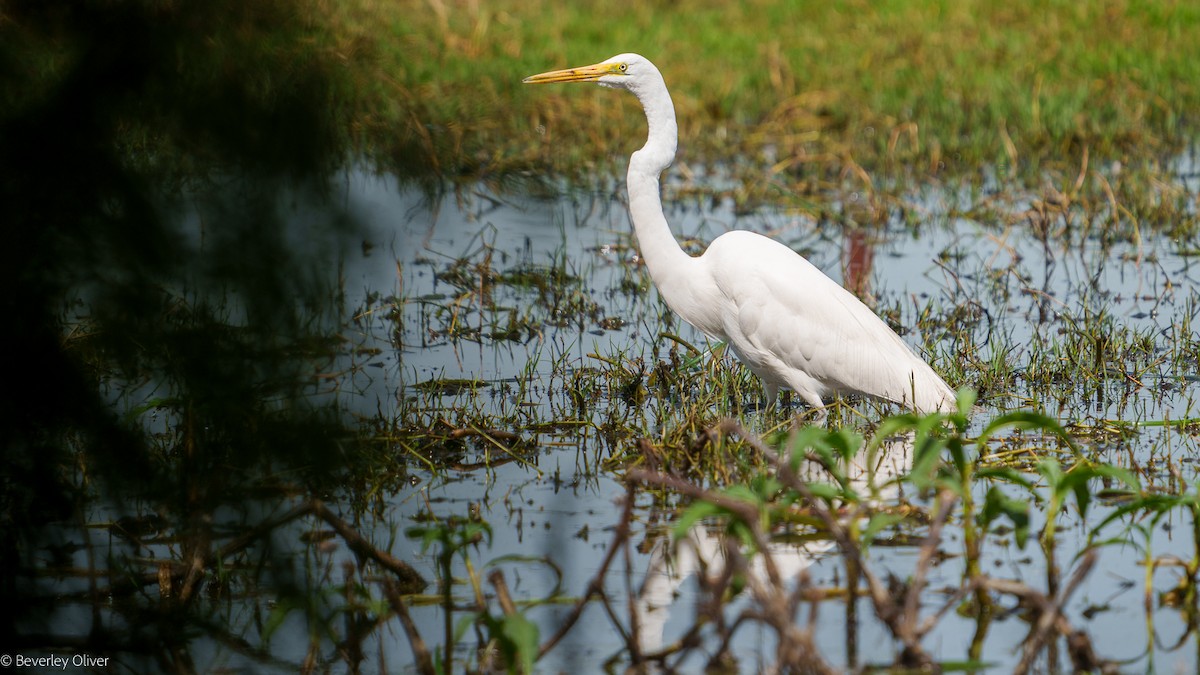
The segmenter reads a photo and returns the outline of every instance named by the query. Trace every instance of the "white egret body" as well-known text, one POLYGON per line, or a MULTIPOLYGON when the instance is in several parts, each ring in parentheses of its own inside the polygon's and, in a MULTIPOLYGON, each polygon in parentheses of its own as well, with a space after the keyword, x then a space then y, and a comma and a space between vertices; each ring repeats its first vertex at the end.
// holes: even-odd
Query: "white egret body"
POLYGON ((637 54, 622 54, 594 65, 544 73, 525 78, 526 83, 585 81, 632 92, 643 106, 648 124, 648 142, 630 157, 627 179, 630 214, 644 262, 663 299, 677 315, 707 335, 727 341, 743 363, 762 380, 769 399, 773 403, 781 386, 791 388, 808 404, 819 409, 826 395, 859 394, 891 401, 920 412, 954 410, 956 397, 950 387, 860 300, 785 245, 750 231, 731 231, 716 238, 701 256, 691 257, 678 245, 662 211, 658 178, 674 159, 677 142, 677 126, 672 100, 659 70, 648 60, 637 54))

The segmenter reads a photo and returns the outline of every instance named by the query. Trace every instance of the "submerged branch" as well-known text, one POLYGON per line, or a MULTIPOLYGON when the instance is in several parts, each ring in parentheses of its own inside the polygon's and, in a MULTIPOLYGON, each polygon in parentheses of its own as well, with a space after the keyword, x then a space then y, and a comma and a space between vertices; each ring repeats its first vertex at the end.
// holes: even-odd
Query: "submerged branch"
POLYGON ((397 586, 395 581, 389 578, 384 578, 383 582, 384 592, 393 611, 397 614, 412 649, 418 672, 422 675, 433 675, 437 672, 430 653, 408 611, 401 592, 397 586))

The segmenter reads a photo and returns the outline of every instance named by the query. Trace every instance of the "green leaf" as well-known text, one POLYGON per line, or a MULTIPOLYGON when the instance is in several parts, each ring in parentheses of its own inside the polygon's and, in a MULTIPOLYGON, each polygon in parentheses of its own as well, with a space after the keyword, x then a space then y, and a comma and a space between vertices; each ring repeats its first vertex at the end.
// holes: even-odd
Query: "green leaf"
POLYGON ((863 447, 863 439, 861 435, 849 429, 844 428, 828 434, 827 439, 834 452, 839 456, 841 460, 840 465, 844 467, 854 458, 863 447))
POLYGON ((1049 487, 1056 492, 1060 492, 1064 474, 1057 460, 1051 458, 1047 458, 1038 463, 1037 468, 1038 472, 1045 478, 1049 487))
POLYGON ((486 614, 469 614, 460 618, 456 625, 453 635, 453 639, 455 643, 459 642, 473 624, 480 620, 488 624, 491 617, 486 614))
POLYGON ((482 535, 488 545, 490 545, 492 541, 493 530, 487 522, 479 521, 470 521, 461 527, 461 534, 463 545, 472 542, 477 536, 482 535))
POLYGON ((958 413, 964 417, 969 416, 977 398, 977 393, 974 389, 967 387, 963 387, 958 390, 957 395, 957 405, 958 413))
POLYGON ((1064 427, 1054 418, 1044 414, 1026 410, 1010 412, 994 419, 987 424, 979 436, 977 444, 981 446, 985 445, 992 435, 1005 428, 1012 428, 1020 430, 1040 430, 1056 437, 1075 453, 1079 452, 1070 436, 1064 427))
POLYGON ((993 486, 987 492, 984 504, 978 516, 979 524, 986 530, 999 516, 1005 516, 1013 523, 1015 539, 1019 548, 1023 549, 1028 541, 1030 517, 1030 511, 1028 502, 1010 497, 1000 487, 993 486))
POLYGON ((876 534, 889 527, 903 521, 903 517, 895 514, 885 513, 875 513, 869 519, 867 525, 863 530, 860 539, 860 544, 865 547, 870 545, 876 534))
POLYGON ((773 496, 781 489, 782 485, 774 476, 768 475, 759 475, 752 478, 750 486, 750 491, 755 497, 756 502, 761 503, 769 499, 773 496))
POLYGON ((290 612, 298 608, 298 607, 293 601, 286 598, 281 598, 279 602, 273 607, 264 625, 262 633, 262 638, 264 643, 268 643, 271 637, 282 625, 290 612))
POLYGON ((843 495, 843 490, 839 487, 832 484, 820 482, 806 483, 807 487, 814 497, 829 501, 835 500, 843 495))
MULTIPOLYGON (((1089 540, 1095 539, 1103 529, 1113 522, 1121 519, 1131 514, 1141 514, 1146 512, 1158 514, 1166 513, 1175 508, 1185 505, 1195 495, 1181 495, 1147 494, 1125 503, 1115 509, 1090 530, 1089 540)), ((1132 523, 1127 527, 1132 528, 1136 525, 1132 523)))
POLYGON ((706 501, 697 501, 688 507, 680 516, 673 530, 673 537, 678 538, 684 537, 693 527, 704 519, 722 514, 727 514, 726 510, 706 501))
POLYGON ((501 628, 501 634, 510 647, 511 664, 520 663, 520 672, 527 673, 532 673, 539 646, 539 633, 537 625, 527 619, 521 614, 515 614, 504 617, 501 628))
POLYGON ((913 453, 913 464, 909 475, 914 485, 921 490, 925 490, 932 486, 936 474, 941 462, 941 455, 944 445, 933 438, 925 437, 918 443, 914 442, 913 453))
POLYGON ((895 437, 910 434, 916 430, 920 418, 913 414, 907 413, 886 418, 881 421, 867 446, 868 452, 873 453, 883 444, 895 437))
POLYGON ((441 526, 433 527, 421 526, 417 526, 406 529, 405 533, 408 538, 421 540, 422 553, 426 552, 432 543, 439 541, 445 541, 447 534, 447 529, 441 526))
POLYGON ((983 467, 976 470, 975 475, 979 479, 997 479, 1021 486, 1032 491, 1035 486, 1033 482, 1027 478, 1024 474, 1009 467, 983 467))
POLYGON ((1086 514, 1091 501, 1091 493, 1089 488, 1088 481, 1091 477, 1089 472, 1081 472, 1077 474, 1073 471, 1069 474, 1075 474, 1070 482, 1073 491, 1075 495, 1079 512, 1081 518, 1086 518, 1086 514))
POLYGON ((1107 465, 1098 465, 1093 468, 1099 476, 1106 478, 1118 480, 1135 492, 1141 492, 1142 486, 1135 473, 1122 467, 1107 465))
POLYGON ((721 491, 724 496, 756 505, 761 504, 762 500, 761 496, 748 486, 739 484, 730 486, 721 491))

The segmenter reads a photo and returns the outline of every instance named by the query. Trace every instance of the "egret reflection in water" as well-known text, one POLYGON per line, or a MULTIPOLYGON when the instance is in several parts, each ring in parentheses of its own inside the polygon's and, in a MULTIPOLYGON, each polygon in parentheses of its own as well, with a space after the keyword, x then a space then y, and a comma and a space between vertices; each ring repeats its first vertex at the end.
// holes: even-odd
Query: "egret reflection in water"
MULTIPOLYGON (((817 538, 806 538, 803 526, 794 532, 778 533, 765 550, 746 557, 739 542, 720 531, 699 525, 690 528, 685 536, 677 539, 662 535, 652 550, 643 583, 637 597, 638 637, 643 653, 652 654, 666 646, 666 632, 673 613, 712 611, 712 607, 733 615, 745 607, 766 601, 767 595, 791 593, 809 587, 808 570, 825 555, 836 550, 836 542, 825 532, 817 538), (747 575, 748 579, 743 599, 726 607, 720 599, 706 603, 703 596, 710 594, 722 595, 728 588, 730 572, 747 575), (683 587, 690 579, 695 581, 694 590, 683 592, 683 587), (769 557, 773 572, 767 570, 769 557)), ((912 436, 901 436, 883 443, 872 458, 864 448, 840 469, 846 478, 845 487, 861 497, 860 503, 848 505, 844 518, 863 518, 872 508, 897 502, 903 493, 902 479, 910 473, 913 463, 912 436)), ((807 460, 800 467, 802 479, 814 482, 829 482, 833 479, 823 467, 807 460)))

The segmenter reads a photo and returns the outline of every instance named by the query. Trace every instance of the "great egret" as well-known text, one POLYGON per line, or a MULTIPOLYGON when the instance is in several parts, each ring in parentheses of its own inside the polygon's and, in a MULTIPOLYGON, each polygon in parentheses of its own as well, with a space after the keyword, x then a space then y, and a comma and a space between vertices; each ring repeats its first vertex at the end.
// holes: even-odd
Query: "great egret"
POLYGON ((661 73, 648 59, 628 52, 594 65, 547 72, 525 78, 524 83, 588 82, 632 92, 642 104, 649 125, 646 145, 631 155, 627 176, 629 210, 644 262, 663 299, 676 314, 705 334, 727 341, 742 362, 762 380, 769 403, 773 405, 780 387, 792 388, 806 403, 823 412, 822 397, 832 394, 861 394, 894 402, 919 412, 950 411, 956 406, 952 389, 867 306, 791 249, 765 236, 747 231, 730 231, 716 238, 702 255, 694 258, 682 250, 668 226, 660 202, 659 176, 673 161, 677 144, 677 126, 673 104, 661 73))

